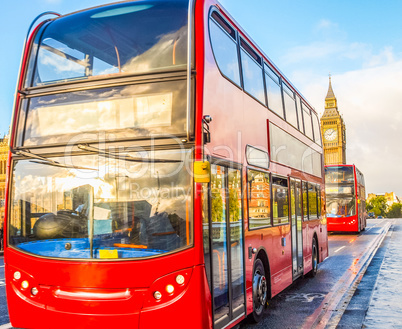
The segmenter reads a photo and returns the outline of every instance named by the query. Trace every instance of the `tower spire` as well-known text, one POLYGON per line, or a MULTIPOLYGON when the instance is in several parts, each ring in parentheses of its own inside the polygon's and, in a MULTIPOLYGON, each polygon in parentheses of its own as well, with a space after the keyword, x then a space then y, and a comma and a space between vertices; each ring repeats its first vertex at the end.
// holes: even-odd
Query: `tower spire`
POLYGON ((331 78, 331 74, 329 74, 329 86, 327 94, 326 99, 334 99, 335 97, 332 87, 331 78))

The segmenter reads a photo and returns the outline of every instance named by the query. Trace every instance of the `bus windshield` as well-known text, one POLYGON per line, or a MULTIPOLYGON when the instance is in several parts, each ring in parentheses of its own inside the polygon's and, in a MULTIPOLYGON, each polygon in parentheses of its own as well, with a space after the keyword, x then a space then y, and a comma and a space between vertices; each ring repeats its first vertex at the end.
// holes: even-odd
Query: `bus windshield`
POLYGON ((191 197, 192 193, 191 176, 187 170, 191 160, 191 151, 169 150, 171 151, 156 151, 149 154, 142 152, 119 157, 107 156, 107 153, 45 159, 23 159, 16 162, 13 169, 12 200, 9 221, 9 244, 20 250, 45 257, 83 259, 98 259, 107 258, 118 259, 150 257, 174 251, 192 244, 191 197))
POLYGON ((332 166, 330 167, 325 167, 326 200, 327 216, 330 217, 341 217, 356 215, 355 183, 353 166, 332 166))
POLYGON ((354 174, 353 167, 347 166, 349 167, 335 166, 333 167, 325 167, 325 178, 326 184, 335 184, 343 186, 341 185, 347 184, 354 183, 354 174))
POLYGON ((177 0, 175 1, 147 1, 125 2, 104 7, 100 7, 62 17, 44 25, 43 31, 37 35, 29 63, 29 73, 24 87, 40 86, 63 82, 87 79, 98 76, 126 74, 139 74, 160 71, 186 69, 187 57, 188 1, 177 0))

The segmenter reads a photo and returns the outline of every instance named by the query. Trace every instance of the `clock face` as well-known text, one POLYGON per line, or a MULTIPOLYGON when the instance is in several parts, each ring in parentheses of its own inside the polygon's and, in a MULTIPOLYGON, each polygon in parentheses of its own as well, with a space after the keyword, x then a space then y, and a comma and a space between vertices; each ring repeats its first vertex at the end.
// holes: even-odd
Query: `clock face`
POLYGON ((324 138, 328 141, 332 141, 336 139, 337 138, 337 134, 336 130, 335 130, 331 128, 329 129, 327 129, 324 133, 324 138))

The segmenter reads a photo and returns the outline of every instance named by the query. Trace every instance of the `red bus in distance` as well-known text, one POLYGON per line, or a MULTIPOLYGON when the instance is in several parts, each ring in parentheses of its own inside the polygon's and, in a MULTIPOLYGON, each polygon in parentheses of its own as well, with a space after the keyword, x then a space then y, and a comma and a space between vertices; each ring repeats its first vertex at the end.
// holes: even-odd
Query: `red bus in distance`
POLYGON ((45 20, 33 27, 24 51, 13 116, 6 207, 5 271, 9 315, 12 326, 23 328, 216 328, 231 328, 247 317, 254 321, 260 321, 269 300, 305 274, 316 275, 318 266, 328 255, 327 229, 324 211, 324 177, 322 141, 318 116, 306 100, 223 8, 217 1, 203 0, 148 1, 144 0, 111 4, 45 20))
POLYGON ((365 183, 364 176, 355 165, 326 165, 325 170, 326 202, 327 220, 328 231, 337 232, 360 232, 365 229, 367 217, 366 208, 365 183))

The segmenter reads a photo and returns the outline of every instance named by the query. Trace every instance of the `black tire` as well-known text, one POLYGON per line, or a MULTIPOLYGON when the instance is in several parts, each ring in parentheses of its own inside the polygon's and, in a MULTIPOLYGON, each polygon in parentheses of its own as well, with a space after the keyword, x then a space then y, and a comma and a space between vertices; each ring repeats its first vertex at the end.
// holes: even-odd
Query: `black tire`
POLYGON ((311 277, 315 277, 317 273, 318 269, 318 250, 317 243, 315 238, 313 238, 312 245, 312 269, 309 273, 310 278, 311 277))
POLYGON ((264 311, 267 306, 268 294, 268 283, 265 276, 265 269, 263 263, 260 259, 256 259, 254 264, 253 279, 253 312, 250 314, 249 319, 251 322, 256 323, 262 319, 264 311))

